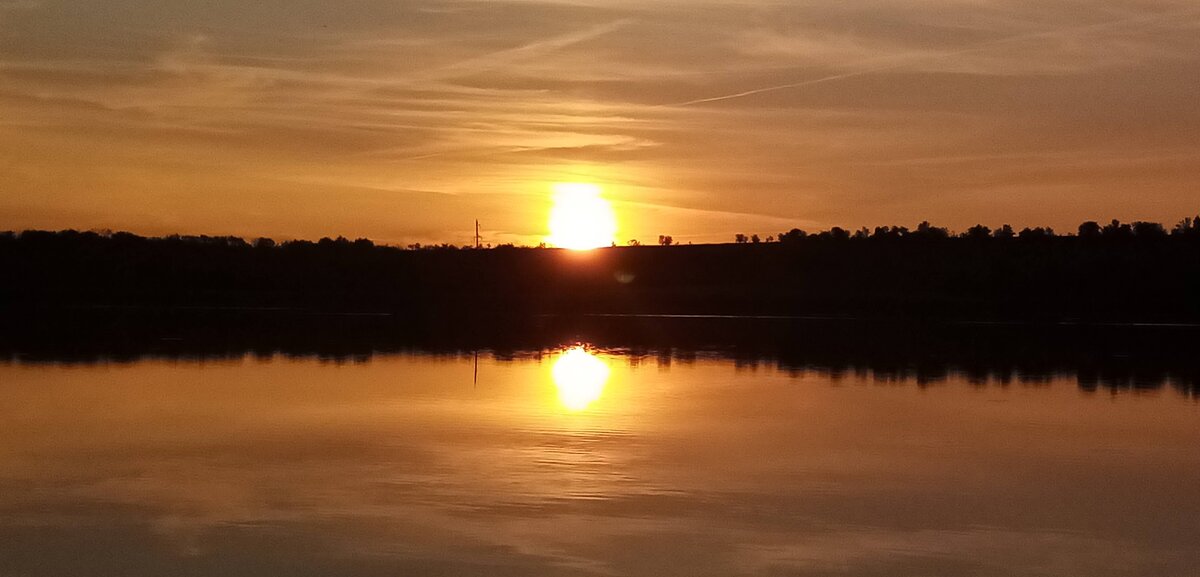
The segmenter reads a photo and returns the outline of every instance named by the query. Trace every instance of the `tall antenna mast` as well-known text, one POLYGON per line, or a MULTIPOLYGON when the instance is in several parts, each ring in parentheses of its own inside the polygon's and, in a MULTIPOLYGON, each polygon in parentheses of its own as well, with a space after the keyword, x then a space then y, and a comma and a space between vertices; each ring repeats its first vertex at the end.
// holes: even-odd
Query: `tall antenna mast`
POLYGON ((478 219, 476 219, 475 224, 475 248, 477 249, 481 248, 481 244, 480 227, 478 219))

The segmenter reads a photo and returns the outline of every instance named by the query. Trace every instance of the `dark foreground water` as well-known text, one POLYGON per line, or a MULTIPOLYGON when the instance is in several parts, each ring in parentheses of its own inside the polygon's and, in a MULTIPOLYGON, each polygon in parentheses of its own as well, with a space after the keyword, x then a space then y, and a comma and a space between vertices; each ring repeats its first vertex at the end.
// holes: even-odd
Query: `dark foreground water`
POLYGON ((398 352, 331 358, 263 352, 219 356, 153 355, 127 361, 30 359, 15 353, 0 363, 0 576, 563 575, 1194 576, 1200 571, 1200 408, 1192 383, 1176 383, 1169 374, 1146 386, 1097 386, 1090 377, 1068 371, 1031 375, 1018 370, 972 373, 950 367, 931 379, 903 370, 782 363, 775 359, 715 352, 578 348, 565 346, 514 352, 398 352))

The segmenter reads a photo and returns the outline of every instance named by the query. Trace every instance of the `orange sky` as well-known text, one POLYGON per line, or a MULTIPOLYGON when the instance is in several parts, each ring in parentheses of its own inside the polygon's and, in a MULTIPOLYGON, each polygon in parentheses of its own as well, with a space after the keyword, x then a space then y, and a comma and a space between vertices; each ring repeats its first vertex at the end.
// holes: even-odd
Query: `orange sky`
POLYGON ((553 181, 595 182, 615 203, 622 239, 672 234, 678 242, 729 241, 736 232, 771 234, 796 226, 811 229, 933 222, 961 230, 972 224, 1048 225, 1067 232, 1086 219, 1175 221, 1200 209, 1200 7, 1192 0, 1095 1, 932 0, 836 2, 556 0, 348 0, 341 2, 306 0, 0 0, 0 228, 112 228, 151 234, 182 232, 285 238, 345 235, 395 243, 470 242, 476 217, 491 242, 535 243, 545 234, 553 181))

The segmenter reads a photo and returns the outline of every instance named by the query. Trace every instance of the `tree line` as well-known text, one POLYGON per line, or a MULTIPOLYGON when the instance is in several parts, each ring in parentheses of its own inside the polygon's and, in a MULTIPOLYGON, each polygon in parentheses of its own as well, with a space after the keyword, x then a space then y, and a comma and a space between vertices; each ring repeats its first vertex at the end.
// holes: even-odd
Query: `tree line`
MULTIPOLYGON (((1095 221, 1081 223, 1074 234, 1059 235, 1051 227, 1026 227, 1018 232, 1008 223, 993 230, 985 225, 977 224, 960 233, 956 233, 947 228, 934 226, 928 221, 921 222, 915 229, 899 226, 863 227, 852 232, 837 226, 812 234, 798 228, 765 237, 767 243, 780 242, 784 243, 795 242, 810 238, 825 240, 889 240, 906 239, 940 240, 956 238, 974 240, 1043 239, 1064 236, 1091 240, 1100 239, 1117 240, 1179 238, 1200 238, 1200 215, 1183 218, 1169 230, 1161 223, 1145 221, 1125 223, 1115 219, 1103 225, 1095 221)), ((764 239, 757 234, 737 233, 734 238, 735 244, 760 244, 764 239)))
POLYGON ((796 229, 779 234, 773 241, 681 246, 665 234, 658 247, 619 247, 592 252, 585 258, 563 251, 501 245, 486 250, 449 245, 394 247, 364 239, 332 238, 278 242, 264 237, 248 241, 236 236, 173 236, 150 238, 125 232, 33 231, 0 233, 0 307, 88 305, 284 307, 439 314, 452 310, 558 313, 804 314, 872 316, 923 315, 962 318, 1071 318, 1153 320, 1200 319, 1200 218, 1187 218, 1170 230, 1151 223, 1084 223, 1074 235, 1058 235, 1051 230, 973 227, 959 235, 923 222, 914 229, 887 226, 853 234, 839 227, 811 234, 796 229))
MULTIPOLYGON (((913 229, 903 226, 862 227, 854 231, 838 227, 812 233, 798 228, 763 237, 757 234, 735 233, 734 244, 793 243, 805 240, 937 240, 964 239, 980 241, 1020 239, 1029 240, 1068 237, 1090 240, 1144 240, 1200 238, 1200 215, 1183 218, 1169 229, 1157 222, 1139 221, 1124 223, 1115 219, 1104 225, 1092 220, 1080 224, 1074 234, 1059 234, 1050 227, 1027 227, 1017 232, 1009 223, 993 229, 979 223, 959 233, 923 221, 913 229)), ((277 249, 299 251, 314 250, 476 250, 477 246, 446 243, 425 244, 412 243, 402 247, 379 245, 367 238, 326 237, 313 241, 300 239, 278 242, 271 238, 261 237, 250 240, 235 236, 183 235, 176 234, 160 237, 144 237, 128 232, 105 230, 80 231, 69 229, 60 231, 28 230, 21 232, 0 230, 0 243, 27 242, 51 242, 55 239, 71 242, 97 241, 103 239, 125 246, 146 242, 167 245, 182 245, 267 250, 277 249)), ((545 243, 530 247, 507 243, 487 244, 486 249, 548 248, 545 243)), ((678 246, 672 235, 659 235, 657 245, 662 246, 678 246)), ((626 246, 639 247, 644 243, 632 238, 626 246)))

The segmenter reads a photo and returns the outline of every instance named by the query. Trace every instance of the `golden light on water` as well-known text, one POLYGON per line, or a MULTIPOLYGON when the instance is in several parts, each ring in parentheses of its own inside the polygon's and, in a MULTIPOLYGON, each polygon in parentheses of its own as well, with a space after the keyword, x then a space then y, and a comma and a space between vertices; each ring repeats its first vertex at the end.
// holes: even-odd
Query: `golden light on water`
POLYGON ((609 378, 610 370, 608 365, 582 347, 575 347, 564 352, 555 362, 552 369, 553 380, 558 390, 560 403, 570 411, 581 411, 600 398, 609 378))
POLYGON ((554 204, 550 213, 549 224, 550 236, 546 239, 551 246, 576 250, 588 250, 611 245, 616 238, 617 226, 615 215, 610 203, 602 197, 602 190, 598 185, 587 183, 559 183, 552 186, 554 204))

